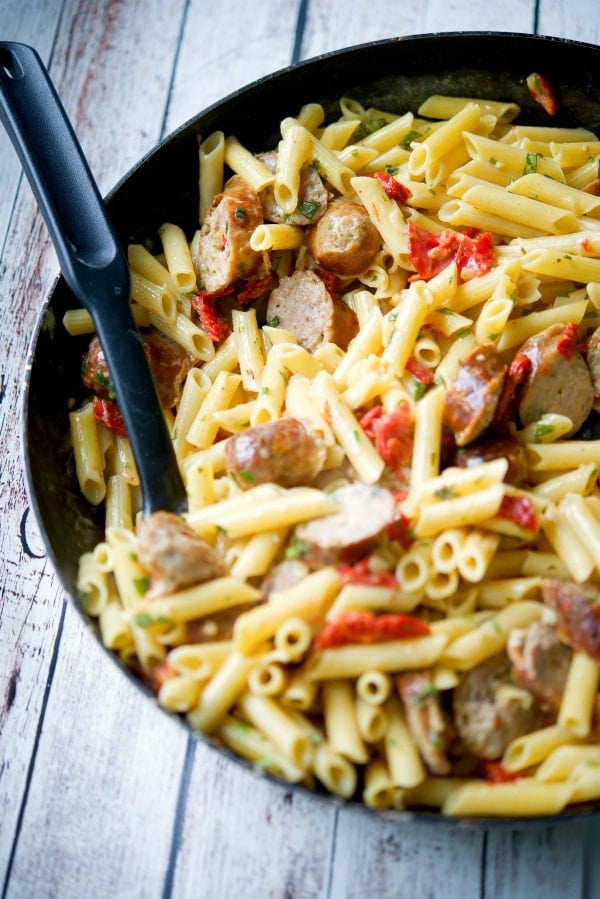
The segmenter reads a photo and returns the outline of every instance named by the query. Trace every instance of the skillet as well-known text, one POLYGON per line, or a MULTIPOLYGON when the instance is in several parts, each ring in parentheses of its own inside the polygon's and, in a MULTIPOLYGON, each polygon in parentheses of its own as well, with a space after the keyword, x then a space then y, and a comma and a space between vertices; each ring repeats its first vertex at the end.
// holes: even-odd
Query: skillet
MULTIPOLYGON (((108 211, 121 245, 141 241, 158 249, 158 228, 163 221, 179 223, 190 237, 197 226, 198 197, 197 192, 198 138, 218 129, 235 136, 252 151, 277 145, 281 118, 294 114, 306 102, 320 102, 331 117, 335 115, 339 96, 349 96, 364 104, 399 113, 415 109, 432 93, 502 99, 520 104, 523 120, 535 124, 548 124, 548 117, 530 95, 524 79, 535 70, 551 83, 558 101, 558 112, 550 124, 583 127, 600 132, 599 78, 600 48, 579 42, 517 34, 475 32, 435 34, 383 40, 326 54, 261 79, 199 113, 150 152, 122 180, 107 197, 108 211)), ((103 510, 90 507, 79 493, 69 441, 68 410, 81 401, 85 393, 80 381, 81 357, 89 340, 70 337, 61 325, 65 310, 79 306, 62 277, 58 278, 41 310, 28 361, 23 413, 25 470, 30 498, 48 553, 65 590, 89 627, 98 632, 76 599, 77 559, 103 538, 103 510)), ((598 814, 599 808, 572 808, 556 818, 512 819, 446 819, 437 814, 414 812, 383 813, 387 817, 412 818, 470 826, 543 824, 598 814)), ((249 768, 246 762, 219 747, 219 750, 249 768)), ((150 689, 136 679, 140 689, 150 698, 150 689)))

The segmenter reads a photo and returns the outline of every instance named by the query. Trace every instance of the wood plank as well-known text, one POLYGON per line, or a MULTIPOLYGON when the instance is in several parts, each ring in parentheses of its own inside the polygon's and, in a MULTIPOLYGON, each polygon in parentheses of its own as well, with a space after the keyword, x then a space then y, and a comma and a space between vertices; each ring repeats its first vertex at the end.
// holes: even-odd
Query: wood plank
MULTIPOLYGON (((4 370, 0 411, 0 449, 3 462, 0 545, 5 574, 0 601, 2 670, 9 674, 0 694, 0 726, 11 738, 3 747, 0 792, 0 879, 4 878, 28 780, 62 605, 61 590, 44 559, 29 559, 18 535, 28 506, 22 485, 20 388, 28 341, 43 297, 55 276, 57 265, 27 183, 18 194, 4 256, 7 273, 2 284, 4 299, 0 307, 4 370)), ((128 2, 94 5, 72 2, 65 7, 51 69, 54 81, 84 146, 101 189, 106 191, 140 155, 158 140, 177 45, 183 2, 166 7, 150 0, 145 5, 146 17, 128 2)), ((77 733, 62 731, 60 702, 49 710, 39 748, 43 757, 47 738, 56 742, 44 776, 52 779, 66 750, 84 751, 77 733)), ((40 791, 39 800, 45 808, 32 808, 19 835, 26 858, 40 836, 37 823, 30 830, 26 821, 51 819, 55 792, 40 791)), ((119 707, 126 684, 119 677, 105 696, 91 685, 104 684, 106 660, 98 654, 95 673, 89 681, 90 702, 104 703, 113 710, 119 707)), ((70 679, 59 681, 77 683, 87 652, 80 647, 81 657, 71 665, 70 679)), ((63 670, 73 638, 69 631, 58 655, 58 672, 63 670)), ((48 6, 46 18, 36 23, 41 32, 55 19, 48 6)), ((65 836, 60 828, 52 828, 58 854, 65 836)), ((89 729, 79 734, 81 742, 86 740, 89 729)), ((113 745, 109 731, 106 745, 113 745)), ((63 686, 64 702, 69 691, 63 686)))
POLYGON ((484 888, 484 895, 496 897, 526 896, 530 899, 562 899, 567 896, 583 896, 584 871, 583 858, 586 828, 583 823, 566 822, 552 827, 532 827, 519 831, 495 831, 488 834, 484 888))
POLYGON ((259 78, 289 64, 291 59, 300 0, 271 0, 267 3, 249 3, 244 0, 231 0, 223 17, 223 26, 219 28, 219 21, 211 14, 211 27, 206 27, 207 7, 205 0, 191 0, 180 47, 165 128, 169 132, 211 104, 259 78))
MULTIPOLYGON (((24 3, 19 0, 4 0, 0 8, 0 32, 3 40, 17 41, 30 44, 35 48, 44 62, 48 63, 61 10, 61 4, 51 0, 41 0, 33 5, 24 3)), ((4 243, 3 237, 7 229, 21 175, 21 165, 3 128, 0 128, 0 238, 0 249, 4 243)))
POLYGON ((558 35, 565 38, 596 44, 600 44, 600 23, 596 7, 589 3, 578 0, 571 2, 567 0, 540 0, 537 33, 545 35, 558 35))
POLYGON ((187 743, 186 733, 148 698, 142 699, 139 688, 126 678, 81 623, 78 613, 68 604, 57 664, 36 756, 7 896, 14 897, 139 896, 158 896, 167 867, 178 796, 177 790, 187 743))
POLYGON ((323 799, 283 786, 275 785, 259 774, 253 774, 199 742, 197 748, 185 811, 185 820, 173 883, 173 895, 180 899, 211 899, 215 897, 256 896, 262 899, 279 899, 284 896, 296 899, 310 899, 326 895, 330 847, 333 836, 333 806, 323 799))
POLYGON ((330 899, 361 899, 366 896, 432 897, 443 896, 447 899, 477 899, 480 895, 480 871, 482 855, 483 832, 437 822, 430 824, 414 821, 403 823, 374 819, 360 810, 345 808, 339 814, 332 865, 330 899))

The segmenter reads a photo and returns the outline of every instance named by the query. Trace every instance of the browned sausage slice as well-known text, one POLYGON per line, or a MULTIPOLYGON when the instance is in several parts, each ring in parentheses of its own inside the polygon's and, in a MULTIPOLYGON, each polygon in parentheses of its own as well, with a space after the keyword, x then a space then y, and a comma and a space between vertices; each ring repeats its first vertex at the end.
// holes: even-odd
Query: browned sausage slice
POLYGON ((507 366, 493 344, 485 344, 477 347, 460 364, 454 380, 446 392, 444 415, 446 423, 453 430, 457 446, 464 446, 477 438, 492 421, 503 387, 503 381, 507 366))
POLYGON ((568 583, 552 580, 547 580, 542 583, 542 596, 544 601, 557 612, 557 634, 574 649, 584 651, 592 658, 600 663, 600 590, 597 585, 568 583))
POLYGON ((279 420, 249 428, 229 438, 225 445, 224 452, 227 471, 241 487, 247 488, 264 483, 275 483, 285 487, 291 487, 311 484, 321 470, 327 453, 309 424, 294 418, 284 418, 279 420))
POLYGON ((339 507, 338 511, 299 525, 295 532, 297 540, 303 548, 302 559, 312 566, 352 564, 372 549, 377 539, 394 519, 395 501, 391 492, 385 488, 356 482, 343 486, 331 492, 330 497, 339 507))
POLYGON ((452 767, 447 754, 452 734, 452 730, 449 719, 441 704, 439 694, 432 684, 430 672, 423 670, 418 670, 399 675, 395 679, 396 687, 405 707, 407 723, 417 745, 420 754, 428 769, 432 774, 441 776, 449 774, 452 767))
POLYGON ((308 247, 315 260, 324 268, 340 276, 356 276, 362 274, 372 262, 382 243, 380 234, 373 224, 364 207, 359 204, 343 200, 336 200, 330 204, 326 212, 308 235, 308 247))
POLYGON ((507 652, 513 664, 517 683, 526 687, 538 700, 541 704, 556 714, 559 710, 572 658, 572 649, 559 639, 556 628, 547 622, 535 621, 526 628, 515 629, 508 635, 507 652))
POLYGON ((309 352, 313 352, 325 342, 333 342, 345 350, 359 329, 355 312, 340 299, 330 294, 321 278, 310 270, 303 270, 282 278, 278 286, 271 293, 267 308, 267 321, 277 321, 279 326, 292 332, 302 346, 309 352))
POLYGON ((528 358, 531 364, 531 370, 524 386, 519 405, 519 416, 523 426, 533 423, 544 413, 554 413, 568 417, 572 422, 572 427, 565 437, 577 432, 590 414, 594 399, 594 390, 588 366, 580 353, 576 350, 565 352, 560 349, 560 340, 566 327, 561 324, 555 324, 527 340, 520 349, 519 354, 528 358))
MULTIPOLYGON (((285 224, 293 224, 303 226, 314 224, 319 220, 326 210, 329 195, 316 168, 310 164, 305 164, 301 170, 298 196, 299 200, 297 208, 291 213, 284 213, 276 200, 273 187, 269 186, 260 192, 260 196, 264 217, 266 221, 285 224)), ((278 152, 274 150, 259 154, 258 157, 273 174, 276 170, 278 152)))
POLYGON ((165 511, 159 511, 140 521, 137 529, 138 541, 138 558, 152 579, 151 594, 157 596, 221 576, 226 572, 223 560, 213 547, 193 532, 182 518, 165 511))
POLYGON ((234 175, 227 182, 223 191, 214 198, 199 233, 193 243, 192 253, 195 272, 203 289, 209 293, 220 291, 241 279, 247 279, 256 272, 264 256, 250 247, 249 240, 255 228, 263 222, 262 208, 257 194, 241 176, 234 175))
POLYGON ((531 701, 523 701, 512 691, 502 692, 502 687, 514 687, 512 667, 507 654, 503 652, 493 656, 469 671, 453 693, 454 720, 459 736, 466 750, 476 757, 491 760, 500 758, 508 745, 515 738, 542 726, 546 717, 531 695, 525 691, 524 700, 529 694, 531 701))
POLYGON ((589 339, 586 357, 587 364, 589 369, 595 396, 596 398, 600 397, 600 327, 594 330, 589 339))
POLYGON ((528 475, 528 460, 526 448, 507 433, 506 435, 491 437, 484 437, 465 447, 459 449, 454 456, 453 464, 465 468, 475 467, 484 462, 499 458, 506 458, 508 462, 508 468, 504 478, 505 482, 516 485, 522 484, 528 475))
MULTIPOLYGON (((170 410, 179 400, 184 380, 195 361, 194 358, 173 341, 156 330, 150 330, 141 334, 142 343, 148 359, 153 379, 156 385, 162 405, 170 410)), ((112 399, 114 395, 106 360, 98 338, 94 336, 83 359, 82 379, 85 386, 95 394, 112 399)))

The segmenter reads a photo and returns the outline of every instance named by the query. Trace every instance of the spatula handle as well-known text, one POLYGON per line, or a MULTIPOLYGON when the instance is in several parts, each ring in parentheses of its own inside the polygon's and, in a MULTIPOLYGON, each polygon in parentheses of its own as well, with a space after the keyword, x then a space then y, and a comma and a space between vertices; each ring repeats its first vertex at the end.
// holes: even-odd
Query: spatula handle
POLYGON ((18 154, 54 244, 65 280, 79 301, 90 312, 105 355, 119 407, 124 419, 142 486, 145 515, 160 509, 181 512, 186 508, 186 494, 139 334, 133 320, 129 303, 129 274, 126 259, 110 222, 100 193, 57 93, 37 52, 30 46, 12 42, 0 42, 0 117, 18 154))

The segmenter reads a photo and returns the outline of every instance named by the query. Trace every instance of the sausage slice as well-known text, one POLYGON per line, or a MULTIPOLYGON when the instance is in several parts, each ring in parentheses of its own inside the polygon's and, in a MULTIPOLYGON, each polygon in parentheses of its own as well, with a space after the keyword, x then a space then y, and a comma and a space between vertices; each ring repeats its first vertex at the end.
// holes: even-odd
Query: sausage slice
POLYGON ((395 501, 391 492, 385 488, 356 482, 343 486, 331 492, 330 497, 340 507, 337 512, 309 521, 298 526, 295 532, 298 541, 304 548, 302 559, 312 566, 351 564, 370 551, 385 528, 394 521, 395 501))
POLYGON ((152 579, 151 594, 157 596, 222 576, 225 572, 225 566, 221 557, 213 547, 195 533, 182 518, 170 512, 158 511, 140 521, 137 529, 138 543, 138 558, 152 579))
POLYGON ((492 421, 502 390, 507 366, 493 344, 485 344, 475 348, 459 366, 455 379, 446 392, 444 413, 445 421, 454 433, 457 446, 463 446, 478 438, 492 421))
MULTIPOLYGON (((170 410, 180 398, 183 383, 190 369, 196 363, 194 358, 168 337, 154 329, 141 333, 141 340, 162 405, 170 410)), ((112 399, 114 395, 106 360, 98 337, 94 336, 83 359, 82 378, 84 385, 96 395, 112 399)))
POLYGON ((541 589, 543 599, 557 614, 557 634, 574 649, 583 651, 600 663, 600 590, 596 585, 568 583, 552 580, 544 580, 541 589))
POLYGON ((373 224, 364 206, 348 201, 338 200, 330 204, 325 213, 308 235, 308 247, 315 260, 324 268, 340 276, 356 276, 362 274, 369 266, 381 245, 381 236, 373 224))
POLYGON ((322 279, 310 270, 299 271, 282 278, 278 286, 271 292, 267 308, 267 321, 278 321, 279 326, 292 332, 303 347, 309 352, 313 352, 324 343, 333 342, 345 350, 349 342, 358 331, 358 324, 355 312, 340 299, 330 294, 322 279))
POLYGON ((220 291, 241 279, 247 279, 255 273, 263 260, 263 255, 250 247, 249 240, 255 228, 263 222, 262 208, 257 194, 240 175, 234 175, 227 182, 223 191, 214 198, 199 233, 193 242, 192 254, 195 273, 204 290, 211 294, 220 291))
POLYGON ((544 621, 535 621, 526 628, 514 629, 509 635, 507 646, 507 653, 514 666, 516 681, 527 688, 538 700, 541 704, 556 714, 559 710, 572 656, 572 649, 560 640, 554 626, 544 621))
POLYGON ((311 484, 321 470, 325 459, 326 451, 309 425, 295 418, 286 418, 251 427, 229 438, 226 442, 224 452, 227 471, 241 487, 248 488, 258 484, 271 482, 286 487, 291 487, 311 484))
POLYGON ((528 358, 531 364, 531 369, 520 398, 519 407, 519 416, 523 426, 533 423, 544 413, 555 413, 571 418, 572 428, 564 437, 572 435, 579 430, 589 415, 594 402, 594 389, 589 369, 581 354, 576 349, 562 350, 561 340, 565 329, 563 324, 555 324, 527 340, 520 349, 519 354, 528 358))
POLYGON ((500 758, 508 745, 515 738, 540 727, 545 723, 545 716, 531 694, 531 702, 523 702, 511 691, 502 691, 503 687, 514 687, 511 662, 507 654, 502 652, 493 656, 469 671, 453 693, 454 720, 459 736, 467 751, 476 757, 491 760, 500 758))
MULTIPOLYGON (((289 224, 304 226, 316 223, 324 213, 327 207, 328 193, 316 168, 310 164, 306 164, 301 168, 298 196, 299 200, 297 208, 291 213, 284 213, 276 200, 273 187, 269 186, 259 193, 265 220, 276 223, 289 224)), ((276 150, 258 154, 258 157, 272 173, 275 173, 278 154, 276 150)))

